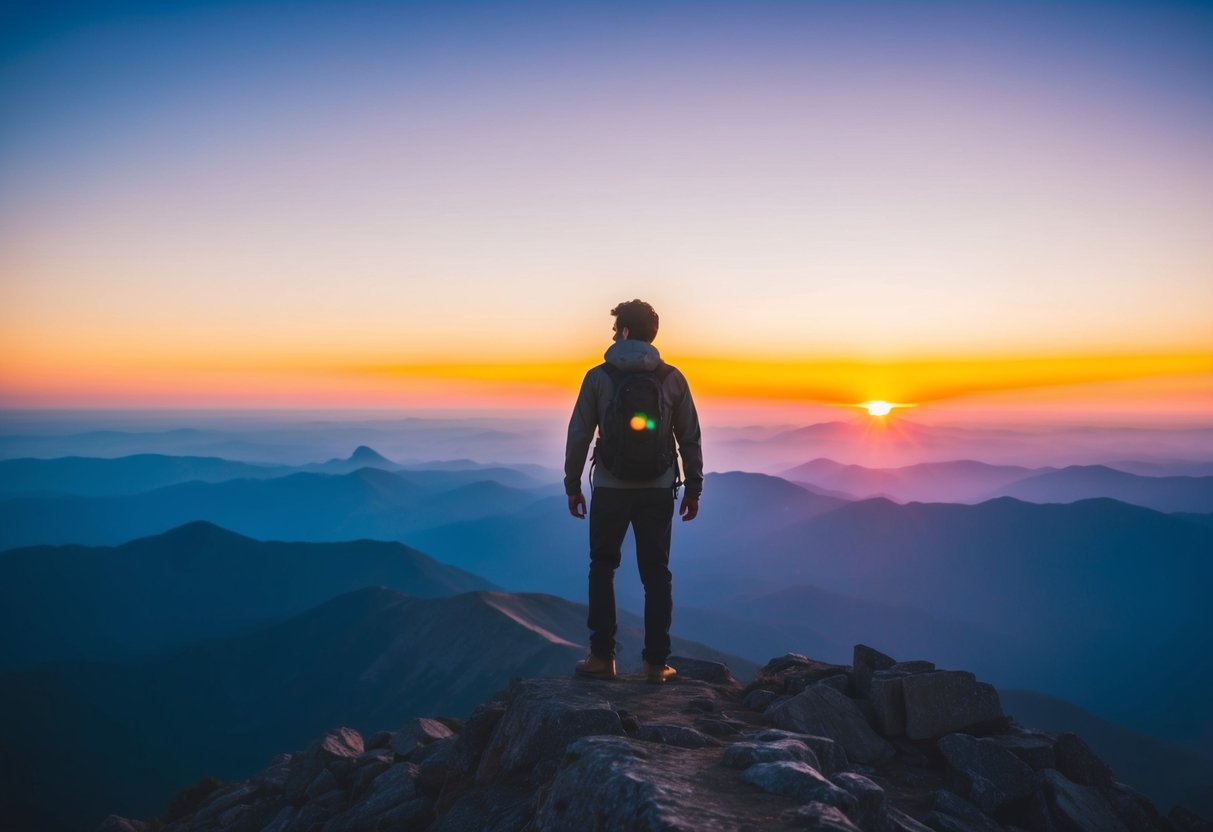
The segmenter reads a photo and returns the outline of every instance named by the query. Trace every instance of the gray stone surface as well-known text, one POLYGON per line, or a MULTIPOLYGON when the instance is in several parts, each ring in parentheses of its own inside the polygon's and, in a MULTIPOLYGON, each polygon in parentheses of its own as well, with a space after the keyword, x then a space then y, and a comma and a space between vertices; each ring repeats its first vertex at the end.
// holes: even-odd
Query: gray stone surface
POLYGON ((855 808, 856 800, 849 793, 830 782, 817 770, 805 763, 796 761, 779 761, 752 765, 742 773, 742 779, 768 792, 792 798, 805 803, 815 801, 840 809, 845 813, 855 808))
POLYGON ((779 694, 766 690, 760 689, 756 689, 751 691, 744 697, 743 702, 744 707, 754 711, 763 712, 770 705, 779 698, 779 694))
POLYGON ((875 763, 894 756, 894 748, 873 730, 854 701, 833 689, 822 685, 812 685, 793 698, 768 708, 767 716, 780 728, 801 733, 831 737, 843 747, 849 760, 864 763, 875 763))
POLYGON ((933 662, 922 660, 913 660, 911 661, 903 661, 894 663, 889 669, 910 675, 936 671, 937 668, 933 662))
POLYGON ((794 829, 805 830, 819 830, 823 832, 862 832, 841 811, 834 807, 820 802, 811 802, 803 806, 785 812, 782 816, 784 823, 794 829))
POLYGON ((624 733, 620 717, 607 701, 583 687, 577 679, 521 679, 511 686, 507 709, 494 729, 492 737, 477 770, 477 782, 486 782, 500 775, 531 767, 545 758, 559 758, 572 740, 591 735, 620 735, 624 733))
POLYGON ((701 748, 720 744, 702 732, 690 727, 673 724, 653 724, 641 724, 639 735, 641 740, 686 748, 701 748))
POLYGON ((903 677, 901 681, 906 711, 906 736, 911 739, 933 739, 984 722, 1000 718, 1003 714, 997 691, 989 684, 978 682, 973 674, 963 671, 936 671, 903 677))
POLYGON ((687 679, 695 679, 716 684, 723 684, 736 685, 737 683, 726 664, 716 662, 671 655, 667 660, 668 665, 678 671, 679 677, 687 679))
POLYGON ((888 811, 888 819, 892 832, 930 832, 930 828, 926 826, 909 815, 891 806, 888 811))
POLYGON ((1030 766, 1033 770, 1038 771, 1048 768, 1057 768, 1054 750, 1055 739, 1041 732, 1018 729, 1015 733, 990 737, 993 741, 1014 754, 1030 766))
POLYGON ((1078 784, 1092 786, 1101 789, 1109 789, 1114 781, 1113 771, 1078 735, 1066 732, 1059 735, 1054 750, 1057 762, 1057 769, 1070 780, 1078 784))
POLYGON ((292 760, 290 774, 285 784, 286 795, 291 802, 298 800, 320 772, 334 762, 340 760, 353 760, 365 751, 360 733, 351 728, 343 727, 326 734, 295 760, 292 760))
POLYGON ((924 824, 937 832, 1002 832, 1002 827, 974 805, 948 790, 939 790, 934 797, 933 809, 923 819, 924 824))
POLYGON ((748 736, 747 738, 757 742, 774 742, 784 739, 793 739, 804 743, 814 752, 821 765, 816 768, 827 776, 831 776, 836 772, 846 769, 850 764, 844 749, 831 738, 779 729, 767 729, 748 736))
POLYGON ((887 801, 884 789, 867 777, 854 772, 844 772, 833 776, 833 783, 849 793, 856 801, 855 808, 848 813, 851 820, 862 829, 871 832, 877 832, 888 828, 887 801))
POLYGON ((1038 828, 1065 830, 1069 832, 1129 832, 1107 802, 1094 787, 1074 783, 1056 770, 1048 769, 1040 773, 1041 783, 1029 811, 1033 827, 1038 828))
POLYGON ((733 744, 725 750, 722 761, 725 766, 741 770, 756 763, 789 760, 804 762, 820 771, 821 767, 817 756, 812 749, 802 741, 797 739, 782 739, 769 742, 744 741, 733 744))
POLYGON ((537 832, 567 832, 571 830, 626 830, 638 832, 721 832, 738 828, 739 817, 725 817, 703 805, 692 780, 677 759, 690 751, 653 745, 622 737, 594 736, 579 739, 569 745, 559 772, 552 781, 536 813, 533 828, 537 832))
POLYGON ((868 697, 876 727, 884 736, 893 737, 903 735, 905 731, 905 706, 901 680, 908 673, 892 670, 877 670, 870 679, 868 697))
POLYGON ((1025 801, 1036 786, 1036 776, 1029 765, 991 739, 980 739, 964 734, 951 734, 939 739, 937 747, 960 786, 960 793, 988 815, 994 815, 1011 805, 1025 801))
POLYGON ((389 745, 394 752, 402 757, 409 755, 419 746, 427 745, 435 741, 452 736, 453 732, 444 724, 436 720, 425 718, 416 718, 410 720, 400 729, 393 734, 389 745))
POLYGON ((879 651, 865 645, 860 644, 854 646, 852 663, 856 690, 859 696, 864 697, 869 696, 870 683, 875 671, 888 669, 896 663, 893 658, 879 651))
POLYGON ((459 798, 438 820, 428 832, 517 832, 527 829, 535 810, 535 795, 531 790, 512 785, 494 785, 485 790, 466 794, 459 798))

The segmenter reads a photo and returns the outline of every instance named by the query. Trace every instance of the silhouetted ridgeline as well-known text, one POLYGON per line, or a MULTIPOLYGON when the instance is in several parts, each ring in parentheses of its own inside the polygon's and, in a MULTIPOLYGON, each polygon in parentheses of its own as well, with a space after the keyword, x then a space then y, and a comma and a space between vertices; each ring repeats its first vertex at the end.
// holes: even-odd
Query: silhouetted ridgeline
POLYGON ((638 676, 610 682, 561 677, 519 679, 465 719, 412 719, 398 730, 365 737, 349 727, 335 728, 298 754, 280 754, 252 779, 225 784, 207 779, 181 793, 161 820, 141 821, 109 816, 100 828, 106 832, 199 832, 221 830, 281 832, 587 830, 666 830, 815 829, 839 832, 995 832, 999 830, 1110 832, 1197 832, 1213 825, 1182 807, 1163 816, 1149 800, 1122 782, 1079 736, 1027 730, 1004 713, 996 690, 967 672, 936 669, 929 661, 902 662, 859 644, 849 666, 831 665, 792 654, 770 661, 744 690, 718 663, 674 658, 681 679, 666 686, 648 686, 638 676))

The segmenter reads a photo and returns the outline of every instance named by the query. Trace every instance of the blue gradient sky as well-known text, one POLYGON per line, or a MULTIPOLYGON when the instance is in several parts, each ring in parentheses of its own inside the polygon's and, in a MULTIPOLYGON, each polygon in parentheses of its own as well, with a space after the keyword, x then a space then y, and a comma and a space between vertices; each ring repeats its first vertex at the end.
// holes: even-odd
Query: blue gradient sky
MULTIPOLYGON (((610 326, 604 312, 621 299, 643 295, 664 312, 660 346, 679 355, 755 360, 904 360, 1213 353, 1213 16, 1209 4, 1009 3, 208 3, 42 4, 6 9, 0 23, 0 264, 3 271, 0 402, 99 404, 100 390, 129 389, 128 405, 173 382, 199 385, 195 404, 240 378, 253 385, 321 363, 330 370, 443 362, 537 361, 596 355, 610 326)), ((1186 388, 1208 395, 1207 373, 1186 388)))

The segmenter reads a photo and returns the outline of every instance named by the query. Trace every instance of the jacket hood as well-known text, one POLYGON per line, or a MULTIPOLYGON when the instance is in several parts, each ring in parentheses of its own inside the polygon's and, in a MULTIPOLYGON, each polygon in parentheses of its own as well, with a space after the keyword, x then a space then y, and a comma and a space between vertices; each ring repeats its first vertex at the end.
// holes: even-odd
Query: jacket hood
POLYGON ((625 372, 645 372, 654 370, 661 364, 661 358, 658 350, 649 343, 638 340, 621 340, 611 345, 604 354, 604 360, 625 372))

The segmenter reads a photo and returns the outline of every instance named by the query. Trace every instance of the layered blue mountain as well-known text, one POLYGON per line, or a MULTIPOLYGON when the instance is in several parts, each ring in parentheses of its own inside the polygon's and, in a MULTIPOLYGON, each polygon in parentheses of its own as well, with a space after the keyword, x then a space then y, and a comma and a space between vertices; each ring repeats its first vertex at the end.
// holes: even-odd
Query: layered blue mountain
POLYGON ((403 544, 365 540, 339 543, 295 543, 261 542, 197 521, 166 533, 108 548, 39 546, 0 552, 0 668, 69 659, 103 660, 166 649, 194 639, 229 633, 299 613, 341 593, 378 584, 422 598, 494 588, 493 584, 475 575, 438 562, 403 544))
MULTIPOLYGON (((264 767, 279 750, 307 746, 315 736, 343 724, 367 734, 395 729, 414 716, 463 716, 517 676, 567 675, 584 652, 586 608, 552 596, 476 592, 441 598, 418 599, 376 586, 341 595, 288 620, 236 636, 202 642, 142 661, 119 663, 61 663, 0 675, 7 699, 0 720, 6 753, 21 758, 0 781, 0 815, 22 827, 49 830, 94 828, 110 811, 148 816, 162 813, 174 793, 207 774, 227 779, 247 777, 264 767)), ((644 622, 626 613, 620 619, 623 667, 637 667, 644 622)), ((681 655, 728 662, 741 675, 752 675, 756 666, 676 637, 673 649, 681 655)))
POLYGON ((785 471, 782 476, 787 479, 817 489, 849 495, 853 499, 884 497, 899 502, 952 502, 967 503, 986 498, 997 489, 1049 469, 1036 469, 1019 466, 995 465, 970 460, 924 463, 894 468, 871 468, 859 465, 845 465, 826 458, 818 458, 785 471))
POLYGON ((1106 497, 1164 512, 1213 513, 1213 476, 1141 476, 1105 466, 1072 466, 1063 469, 1038 474, 1004 486, 990 496, 1007 496, 1026 501, 1041 503, 1061 503, 1101 497, 1106 497))
POLYGON ((348 474, 298 473, 267 479, 238 479, 221 482, 188 482, 133 495, 104 497, 25 497, 0 501, 0 549, 39 544, 115 545, 142 536, 153 535, 195 520, 205 520, 240 533, 264 539, 335 541, 365 538, 397 541, 422 528, 514 511, 560 489, 556 486, 525 490, 502 485, 489 471, 391 471, 362 467, 348 474))
POLYGON ((52 459, 27 458, 0 460, 0 498, 74 495, 86 497, 128 495, 189 481, 216 482, 240 478, 270 478, 291 473, 286 466, 258 465, 212 457, 170 456, 159 454, 140 454, 113 459, 84 457, 67 457, 52 459))

